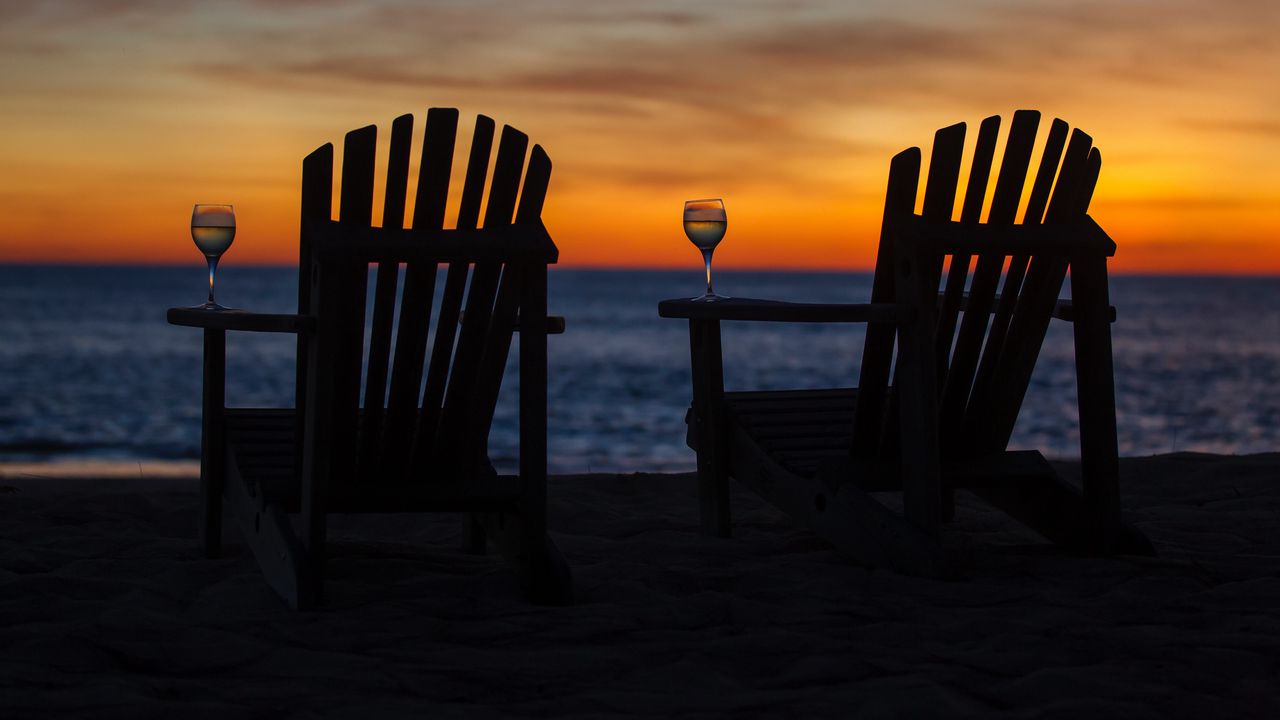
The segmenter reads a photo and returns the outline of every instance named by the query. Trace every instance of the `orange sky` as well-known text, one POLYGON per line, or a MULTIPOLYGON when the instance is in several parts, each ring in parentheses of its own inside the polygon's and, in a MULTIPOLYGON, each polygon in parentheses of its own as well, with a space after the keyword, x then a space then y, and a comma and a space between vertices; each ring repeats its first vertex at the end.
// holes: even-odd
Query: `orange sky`
POLYGON ((192 0, 6 0, 0 12, 0 261, 199 262, 186 228, 193 201, 236 203, 240 230, 226 263, 295 262, 300 160, 311 149, 351 129, 436 105, 489 114, 522 129, 546 148, 556 165, 544 217, 568 266, 698 266, 698 255, 681 233, 678 210, 687 197, 724 197, 730 229, 716 256, 716 267, 867 268, 872 264, 889 158, 905 146, 930 143, 933 129, 1032 107, 1089 131, 1104 154, 1103 173, 1091 212, 1120 244, 1113 267, 1119 271, 1280 273, 1280 42, 1280 4, 1274 0, 1057 2, 713 1, 480 0, 445 2, 302 0, 199 2, 192 0))

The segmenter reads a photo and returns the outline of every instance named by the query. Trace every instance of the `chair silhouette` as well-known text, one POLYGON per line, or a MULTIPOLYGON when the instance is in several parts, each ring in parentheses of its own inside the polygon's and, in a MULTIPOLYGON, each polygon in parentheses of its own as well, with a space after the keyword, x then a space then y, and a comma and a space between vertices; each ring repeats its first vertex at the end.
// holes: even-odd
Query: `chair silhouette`
POLYGON ((989 116, 980 126, 958 220, 952 220, 960 184, 965 124, 952 125, 936 132, 920 215, 914 213, 921 168, 919 147, 893 157, 870 304, 809 304, 740 299, 709 303, 670 299, 659 304, 660 316, 689 319, 694 387, 688 442, 697 450, 703 525, 708 534, 729 535, 728 477, 736 478, 853 557, 867 563, 919 574, 952 574, 961 544, 941 542, 940 526, 954 515, 954 491, 965 487, 1050 540, 1087 553, 1152 553, 1148 540, 1121 519, 1110 326, 1114 313, 1108 298, 1107 261, 1116 246, 1087 214, 1102 161, 1088 134, 1055 119, 1049 127, 1020 224, 1015 223, 1035 146, 1040 113, 1020 110, 1013 116, 985 222, 982 218, 1001 118, 989 116), (858 388, 759 392, 724 392, 720 324, 721 320, 867 323, 858 388), (1083 485, 1080 490, 1060 478, 1039 452, 1007 449, 1051 317, 1073 323, 1079 410, 1083 485), (902 513, 892 510, 871 493, 902 492, 902 513), (1072 300, 1057 298, 1070 268, 1072 300))
POLYGON ((402 115, 392 125, 381 227, 373 227, 376 127, 367 126, 346 135, 340 178, 338 221, 331 220, 334 171, 334 146, 322 145, 303 161, 298 315, 170 309, 169 322, 205 328, 201 531, 207 555, 219 554, 223 504, 238 523, 271 585, 294 607, 312 607, 321 600, 328 513, 456 511, 467 513, 465 540, 471 550, 482 550, 488 537, 515 567, 525 594, 534 602, 563 603, 571 600, 570 570, 546 533, 547 266, 557 260, 557 251, 540 218, 552 165, 540 145, 528 152, 528 137, 508 125, 501 131, 486 203, 484 198, 496 124, 486 116, 476 118, 454 230, 444 228, 459 116, 456 109, 432 108, 427 114, 411 224, 404 230, 413 117, 402 115), (288 410, 225 407, 225 330, 298 332, 296 407, 288 410), (514 333, 519 332, 519 475, 498 475, 487 455, 488 438, 514 333))

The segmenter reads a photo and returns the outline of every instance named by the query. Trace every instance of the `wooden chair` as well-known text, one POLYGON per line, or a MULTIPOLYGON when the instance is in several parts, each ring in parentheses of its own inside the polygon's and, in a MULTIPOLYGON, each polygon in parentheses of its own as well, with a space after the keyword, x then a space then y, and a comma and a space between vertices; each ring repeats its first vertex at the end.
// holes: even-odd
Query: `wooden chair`
POLYGON ((1001 118, 987 117, 980 126, 958 221, 952 220, 959 185, 965 124, 953 125, 936 132, 921 213, 914 213, 921 166, 919 147, 893 157, 870 304, 809 304, 740 299, 709 303, 670 299, 659 304, 660 316, 690 320, 693 387, 689 441, 696 450, 704 531, 729 536, 728 478, 732 476, 827 539, 840 550, 864 562, 918 574, 951 574, 960 543, 941 543, 940 525, 952 517, 955 489, 966 488, 1054 542, 1089 553, 1152 553, 1149 541, 1121 520, 1110 326, 1115 313, 1108 300, 1107 260, 1116 246, 1086 213, 1100 169, 1100 155, 1088 135, 1055 119, 1048 129, 1021 225, 1015 222, 1036 141, 1040 113, 1020 110, 1013 117, 985 223, 981 221, 1001 118), (867 322, 858 389, 724 392, 720 321, 867 322), (1061 480, 1039 452, 1006 450, 1051 317, 1073 323, 1078 390, 1083 488, 1061 480), (880 491, 902 492, 901 514, 871 494, 880 491), (1070 268, 1072 300, 1057 299, 1070 268))
POLYGON ((204 328, 204 361, 201 536, 208 556, 219 555, 222 506, 236 519, 270 584, 294 607, 311 607, 321 600, 327 513, 454 511, 467 512, 466 543, 481 551, 488 536, 515 567, 526 595, 537 603, 565 603, 571 599, 570 571, 546 534, 547 268, 558 252, 539 219, 552 167, 546 153, 535 144, 526 163, 527 137, 509 126, 502 129, 486 204, 482 202, 495 130, 493 120, 479 116, 472 136, 456 229, 443 229, 459 112, 438 108, 428 111, 411 228, 404 228, 413 117, 399 116, 392 125, 382 227, 373 227, 376 127, 361 128, 346 135, 337 222, 331 220, 333 145, 321 146, 303 161, 298 315, 281 315, 174 308, 167 315, 170 323, 204 328), (296 410, 250 409, 224 407, 225 330, 298 333, 296 410), (519 475, 498 475, 487 457, 487 441, 514 331, 519 333, 519 475), (432 313, 438 270, 447 268, 437 310, 432 313), (371 268, 377 266, 372 294, 367 286, 371 268), (299 513, 296 532, 288 514, 299 513))

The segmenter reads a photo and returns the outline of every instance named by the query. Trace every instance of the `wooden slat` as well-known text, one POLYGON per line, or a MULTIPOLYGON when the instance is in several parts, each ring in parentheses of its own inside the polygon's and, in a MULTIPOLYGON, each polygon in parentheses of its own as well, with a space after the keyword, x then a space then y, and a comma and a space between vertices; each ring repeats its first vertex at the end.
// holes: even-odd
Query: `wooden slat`
POLYGON ((799 426, 818 426, 843 427, 851 437, 853 418, 852 406, 851 408, 826 412, 816 411, 796 413, 743 414, 733 410, 740 422, 757 433, 773 433, 799 426))
POLYGON ((857 395, 857 388, 820 388, 818 389, 768 390, 752 391, 735 391, 726 393, 726 399, 735 403, 751 403, 757 401, 796 400, 805 400, 811 398, 821 398, 834 397, 851 398, 857 395))
MULTIPOLYGON (((329 221, 332 216, 332 194, 334 151, 332 143, 326 143, 308 155, 303 161, 301 191, 300 227, 305 228, 309 221, 329 221)), ((299 334, 296 344, 295 387, 295 405, 298 438, 302 436, 303 429, 301 425, 306 411, 308 374, 312 366, 309 355, 311 346, 309 336, 299 334)), ((299 235, 298 313, 309 315, 312 310, 311 287, 314 268, 312 251, 308 235, 304 232, 299 235)), ((298 442, 297 449, 298 469, 302 467, 303 444, 298 442)))
MULTIPOLYGON (((376 455, 380 445, 394 314, 399 271, 398 263, 384 262, 378 264, 376 278, 364 398, 364 420, 361 424, 358 466, 362 475, 371 480, 377 477, 376 455)), ((410 146, 413 121, 412 115, 405 114, 393 120, 388 162, 388 172, 385 186, 383 227, 403 227, 406 201, 410 146)))
MULTIPOLYGON (((944 457, 956 453, 962 436, 962 424, 989 319, 988 315, 1006 258, 1003 254, 984 254, 979 256, 974 270, 968 303, 944 381, 940 412, 941 439, 944 457)), ((1025 181, 1040 116, 1038 112, 1023 110, 1014 114, 988 217, 988 225, 1012 225, 1025 181)))
MULTIPOLYGON (((334 149, 332 143, 326 143, 311 153, 304 159, 302 170, 301 215, 304 221, 312 219, 329 220, 332 215, 332 192, 334 149)), ((310 311, 310 283, 312 267, 312 256, 308 238, 305 234, 300 237, 299 250, 299 280, 298 285, 299 301, 298 306, 299 312, 304 314, 310 311)))
MULTIPOLYGON (((517 318, 526 314, 519 306, 519 273, 509 264, 502 277, 478 378, 478 394, 472 419, 478 441, 486 445, 497 403, 517 318)), ((534 146, 525 175, 514 224, 529 224, 538 221, 550 178, 551 161, 540 146, 534 146)), ((541 329, 546 332, 545 310, 541 329)))
POLYGON ((780 396, 776 398, 762 398, 750 400, 733 397, 731 393, 727 398, 730 408, 735 412, 755 417, 771 414, 789 414, 823 412, 853 412, 857 397, 855 393, 834 393, 829 395, 802 396, 794 397, 780 396))
MULTIPOLYGON (((418 427, 413 443, 411 463, 415 468, 424 466, 429 460, 438 430, 446 389, 469 267, 466 263, 451 263, 448 268, 437 320, 435 338, 422 399, 418 427)), ((479 114, 474 126, 461 198, 457 226, 458 230, 473 230, 477 228, 484 187, 493 143, 495 122, 487 117, 479 114)))
MULTIPOLYGON (((303 599, 318 594, 327 524, 325 498, 333 485, 353 479, 355 458, 367 269, 361 265, 323 267, 317 263, 312 277, 311 312, 318 323, 308 353, 315 362, 308 375, 307 410, 302 457, 302 542, 309 566, 300 574, 314 579, 315 587, 298 589, 303 599)), ((376 127, 370 126, 348 133, 345 141, 339 219, 343 225, 366 226, 371 222, 376 134, 376 127)))
MULTIPOLYGON (((977 436, 986 426, 975 421, 989 415, 996 384, 996 373, 1005 344, 1009 326, 1015 310, 1030 258, 1024 253, 1011 257, 995 314, 990 321, 990 328, 972 384, 970 406, 965 408, 964 437, 975 439, 974 448, 987 445, 976 441, 977 436)), ((1049 130, 1023 218, 1023 225, 1035 226, 1041 223, 1066 141, 1069 126, 1060 119, 1054 119, 1049 130)), ((1019 198, 1014 198, 1001 207, 999 219, 1005 222, 1014 222, 1019 198)), ((1021 193, 1021 181, 1017 192, 1021 193)))
MULTIPOLYGON (((951 220, 954 209, 966 130, 966 123, 958 123, 936 131, 929 164, 921 216, 929 220, 946 221, 951 220)), ((926 284, 931 282, 936 289, 939 283, 943 257, 937 257, 936 267, 931 267, 923 277, 926 284)))
POLYGON ((343 165, 341 176, 339 218, 341 222, 357 226, 369 226, 372 222, 376 143, 377 128, 373 124, 350 132, 345 136, 343 165))
MULTIPOLYGON (((1001 450, 1007 445, 1027 388, 1068 267, 1068 262, 1065 258, 1036 256, 1031 259, 1000 358, 996 373, 1000 381, 992 394, 991 412, 986 416, 991 435, 976 443, 984 449, 1001 450)), ((1065 152, 1053 198, 1045 217, 1045 223, 1064 224, 1083 214, 1084 210, 1080 205, 1084 185, 1088 183, 1091 137, 1076 128, 1065 152)))
MULTIPOLYGON (((954 209, 966 127, 963 122, 938 130, 935 134, 922 208, 920 217, 929 222, 950 223, 954 209)), ((880 438, 880 455, 891 456, 898 454, 898 433, 892 429, 898 425, 898 401, 892 388, 888 394, 888 406, 884 421, 884 429, 880 438)), ((937 290, 941 277, 944 255, 940 253, 931 253, 928 267, 916 269, 920 274, 914 279, 937 290)), ((930 317, 936 316, 936 311, 931 307, 930 317)), ((899 371, 899 365, 894 366, 894 375, 899 371)), ((901 282, 900 276, 895 282, 901 282)), ((900 307, 909 307, 900 303, 900 307)))
POLYGON ((515 218, 515 224, 527 225, 540 218, 549 185, 552 166, 551 160, 541 145, 534 145, 529 160, 515 218))
MULTIPOLYGON (((329 380, 336 384, 341 401, 338 411, 342 414, 338 421, 341 427, 357 430, 356 415, 359 405, 359 388, 364 349, 364 321, 368 277, 367 268, 354 265, 333 271, 340 274, 338 281, 342 286, 344 295, 340 308, 341 318, 338 331, 347 339, 339 347, 339 374, 329 380), (355 403, 348 402, 353 394, 355 403)), ((339 222, 344 225, 368 227, 372 225, 374 194, 377 130, 376 126, 371 125, 348 133, 345 139, 340 189, 339 222)), ((359 467, 358 460, 353 453, 351 472, 340 477, 339 482, 354 482, 359 467)))
MULTIPOLYGON (((407 263, 388 405, 388 424, 383 436, 383 453, 393 482, 405 476, 418 413, 417 402, 427 344, 431 312, 438 266, 432 262, 407 263)), ((432 108, 428 112, 424 131, 413 222, 414 229, 439 230, 443 228, 456 136, 458 113, 455 109, 432 108)))
POLYGON ((268 583, 293 609, 308 609, 319 602, 319 576, 313 552, 300 543, 290 522, 278 504, 267 500, 261 493, 253 494, 250 490, 255 481, 243 476, 232 454, 228 452, 225 461, 229 471, 229 479, 224 496, 227 505, 233 514, 268 583))
MULTIPOLYGON (((476 402, 476 385, 493 314, 495 299, 502 269, 501 263, 477 263, 473 269, 465 307, 467 322, 460 328, 457 347, 445 395, 441 426, 443 438, 438 446, 457 457, 457 452, 474 453, 477 449, 461 435, 469 430, 467 418, 476 402)), ((524 134, 509 126, 503 126, 483 221, 484 229, 510 225, 515 207, 528 141, 524 134)), ((467 464, 479 460, 474 456, 463 456, 462 461, 467 464)))
MULTIPOLYGON (((867 327, 859 379, 859 395, 856 410, 852 451, 868 456, 874 454, 880 442, 896 330, 892 325, 872 324, 867 327)), ((891 162, 882 228, 878 251, 871 301, 875 304, 896 302, 893 261, 895 239, 892 235, 891 224, 896 217, 913 214, 920 170, 921 156, 919 148, 910 148, 897 154, 891 162)))
MULTIPOLYGON (((992 116, 983 120, 980 127, 963 203, 960 222, 966 224, 976 224, 980 221, 988 182, 993 161, 1000 120, 999 116, 992 116)), ((971 257, 967 254, 954 254, 952 258, 938 316, 937 341, 937 360, 940 377, 946 377, 961 300, 966 288, 971 257)))
POLYGON ((768 425, 752 424, 739 416, 739 422, 751 432, 753 436, 764 442, 794 438, 821 437, 836 437, 841 438, 839 445, 847 449, 852 432, 852 417, 850 413, 845 421, 838 419, 824 422, 801 418, 786 424, 768 425))
POLYGON ((758 437, 758 444, 763 448, 771 453, 783 451, 803 451, 807 450, 822 451, 830 450, 839 453, 847 453, 849 436, 845 434, 839 435, 816 435, 789 437, 758 437))

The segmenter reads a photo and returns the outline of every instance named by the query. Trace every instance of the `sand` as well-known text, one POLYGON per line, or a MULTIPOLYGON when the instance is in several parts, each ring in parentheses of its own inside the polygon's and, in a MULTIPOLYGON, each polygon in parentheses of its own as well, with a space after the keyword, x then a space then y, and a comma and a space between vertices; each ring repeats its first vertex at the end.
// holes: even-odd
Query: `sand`
POLYGON ((1182 454, 1123 461, 1123 488, 1131 519, 1154 541, 1160 557, 1093 559, 1064 555, 962 497, 960 522, 982 547, 960 582, 912 578, 856 567, 744 490, 734 490, 735 538, 699 536, 693 480, 689 475, 557 476, 550 487, 554 537, 574 569, 578 604, 568 608, 525 605, 500 560, 459 554, 457 515, 336 518, 326 607, 319 612, 293 613, 266 587, 251 557, 233 536, 225 559, 203 560, 193 539, 197 498, 192 476, 160 477, 164 469, 89 479, 36 477, 9 469, 0 474, 0 717, 250 718, 255 717, 966 717, 1280 718, 1280 454, 1234 457, 1182 454))

